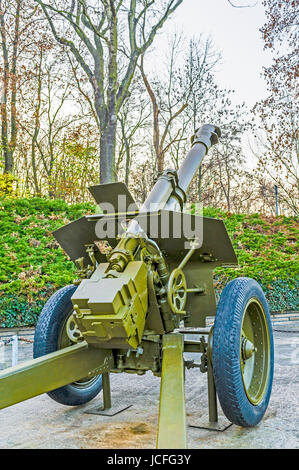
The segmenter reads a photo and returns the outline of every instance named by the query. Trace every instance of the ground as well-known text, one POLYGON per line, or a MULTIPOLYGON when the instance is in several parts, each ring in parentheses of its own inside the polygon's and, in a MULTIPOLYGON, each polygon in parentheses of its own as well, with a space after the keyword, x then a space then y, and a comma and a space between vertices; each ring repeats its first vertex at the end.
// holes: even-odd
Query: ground
MULTIPOLYGON (((114 404, 134 405, 115 417, 107 417, 85 413, 85 411, 101 405, 102 393, 91 402, 81 407, 69 408, 52 401, 47 395, 40 396, 0 411, 1 418, 0 431, 0 448, 5 449, 27 448, 32 449, 49 449, 74 448, 78 449, 105 448, 115 449, 126 448, 155 448, 158 413, 160 379, 149 373, 142 377, 125 374, 112 375, 111 380, 112 399, 114 404)), ((299 322, 292 322, 274 325, 275 359, 275 370, 273 388, 269 406, 262 422, 256 427, 246 429, 233 425, 223 432, 209 431, 188 427, 188 448, 267 449, 299 449, 299 416, 298 412, 299 380, 298 368, 299 362, 299 322)), ((207 377, 195 369, 186 372, 186 399, 187 417, 189 424, 208 417, 207 408, 207 377)), ((24 347, 25 355, 30 355, 32 346, 27 343, 24 347)))

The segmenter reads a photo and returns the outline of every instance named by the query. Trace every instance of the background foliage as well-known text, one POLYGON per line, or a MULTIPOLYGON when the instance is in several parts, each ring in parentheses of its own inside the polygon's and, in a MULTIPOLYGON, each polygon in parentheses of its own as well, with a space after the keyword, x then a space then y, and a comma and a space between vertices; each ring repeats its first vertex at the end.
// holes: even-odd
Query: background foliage
MULTIPOLYGON (((296 94, 298 74, 298 9, 295 1, 262 0, 266 23, 259 29, 264 47, 274 58, 263 71, 267 92, 261 101, 249 104, 238 98, 234 90, 220 85, 218 74, 228 57, 224 57, 212 36, 205 36, 199 23, 197 34, 192 37, 187 29, 167 29, 188 4, 182 0, 71 0, 0 0, 0 196, 12 192, 19 197, 48 197, 52 199, 62 199, 71 204, 89 200, 88 187, 99 182, 125 181, 137 201, 142 203, 163 168, 179 166, 190 147, 190 138, 201 124, 211 122, 221 126, 222 136, 220 143, 209 151, 193 180, 189 193, 191 202, 201 201, 204 206, 217 207, 229 212, 298 215, 299 189, 299 165, 298 102, 296 94)), ((256 2, 221 0, 220 4, 229 3, 226 24, 233 25, 232 6, 255 8, 256 2)), ((195 11, 200 14, 202 2, 193 0, 195 11)), ((240 8, 240 18, 250 12, 248 8, 240 8)))

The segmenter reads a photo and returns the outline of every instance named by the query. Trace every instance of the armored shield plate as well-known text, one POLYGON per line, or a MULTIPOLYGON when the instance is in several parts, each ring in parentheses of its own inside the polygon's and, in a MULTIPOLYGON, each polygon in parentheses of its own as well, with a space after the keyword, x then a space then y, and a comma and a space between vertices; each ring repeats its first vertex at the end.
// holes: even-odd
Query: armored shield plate
MULTIPOLYGON (((83 257, 86 264, 90 264, 90 260, 87 254, 85 245, 105 240, 113 249, 117 244, 117 236, 122 233, 128 220, 135 218, 140 226, 148 236, 157 243, 166 259, 170 271, 178 266, 190 248, 190 240, 198 240, 198 247, 184 268, 188 288, 199 288, 203 290, 203 294, 189 293, 186 308, 189 313, 189 319, 185 324, 189 326, 205 326, 205 317, 215 315, 216 309, 216 303, 213 285, 213 270, 218 266, 237 266, 237 259, 223 221, 215 219, 197 216, 186 213, 161 210, 155 213, 123 214, 104 215, 100 214, 86 216, 59 229, 53 233, 55 238, 72 260, 83 257)), ((96 249, 95 255, 98 262, 106 262, 106 256, 96 249)))
POLYGON ((125 184, 121 182, 116 183, 102 184, 89 187, 90 192, 96 201, 104 211, 106 213, 113 214, 121 212, 134 212, 138 211, 138 206, 135 201, 125 184))

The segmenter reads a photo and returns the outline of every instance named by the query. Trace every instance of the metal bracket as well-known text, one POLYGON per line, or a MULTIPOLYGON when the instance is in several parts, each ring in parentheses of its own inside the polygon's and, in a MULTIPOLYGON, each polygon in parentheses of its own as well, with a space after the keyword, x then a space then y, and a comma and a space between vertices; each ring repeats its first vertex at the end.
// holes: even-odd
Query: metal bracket
POLYGON ((183 211, 183 207, 185 202, 186 202, 187 198, 185 191, 179 186, 178 176, 176 170, 172 169, 165 169, 163 173, 159 175, 159 179, 165 179, 165 180, 170 182, 172 186, 172 192, 170 196, 170 198, 172 197, 176 199, 179 204, 181 211, 183 211))
POLYGON ((99 415, 103 416, 107 416, 111 417, 116 415, 124 411, 133 406, 134 405, 129 405, 125 406, 114 406, 108 409, 106 409, 102 406, 103 407, 96 407, 85 411, 84 413, 89 414, 99 415))
MULTIPOLYGON (((212 359, 213 337, 213 332, 214 326, 209 330, 208 341, 206 351, 206 365, 208 385, 208 396, 209 418, 208 422, 206 418, 196 421, 196 424, 188 424, 189 427, 214 431, 222 432, 229 428, 233 424, 223 417, 218 418, 217 403, 217 397, 215 384, 213 372, 212 359)), ((203 353, 202 357, 205 355, 203 353)))
POLYGON ((218 422, 211 422, 206 418, 202 418, 196 421, 197 424, 193 424, 189 423, 188 427, 206 430, 211 431, 223 432, 227 430, 228 428, 232 426, 232 423, 227 420, 227 419, 223 417, 219 417, 217 421, 218 422))

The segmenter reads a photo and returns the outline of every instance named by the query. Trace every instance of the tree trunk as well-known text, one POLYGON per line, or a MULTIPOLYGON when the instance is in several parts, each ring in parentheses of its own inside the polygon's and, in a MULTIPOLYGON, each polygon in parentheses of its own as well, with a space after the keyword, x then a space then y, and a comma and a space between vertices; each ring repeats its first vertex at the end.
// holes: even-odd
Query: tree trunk
POLYGON ((4 173, 8 174, 12 174, 13 172, 13 151, 11 150, 7 150, 5 153, 5 162, 4 173))
POLYGON ((100 184, 110 183, 115 181, 115 157, 116 135, 116 123, 109 123, 107 127, 102 130, 100 138, 100 184))
POLYGON ((125 176, 125 183, 128 187, 129 182, 130 168, 131 164, 131 160, 130 147, 127 139, 126 136, 124 136, 125 146, 126 159, 125 176))
POLYGON ((35 140, 37 136, 34 136, 31 147, 31 159, 32 165, 33 179, 35 190, 35 196, 41 196, 41 191, 39 186, 37 170, 36 161, 36 157, 35 140))
POLYGON ((20 20, 21 0, 17 0, 14 29, 12 55, 10 60, 9 55, 6 31, 7 25, 5 22, 5 11, 0 11, 0 26, 2 45, 1 43, 3 58, 3 77, 2 75, 3 94, 1 97, 1 117, 2 121, 1 138, 1 142, 3 150, 5 164, 4 169, 4 173, 13 174, 14 158, 14 152, 16 145, 17 132, 16 111, 17 87, 17 80, 16 76, 17 68, 18 50, 20 35, 20 20), (8 104, 9 84, 11 88, 10 119, 10 138, 8 134, 8 128, 9 124, 8 119, 8 112, 7 108, 8 104))

